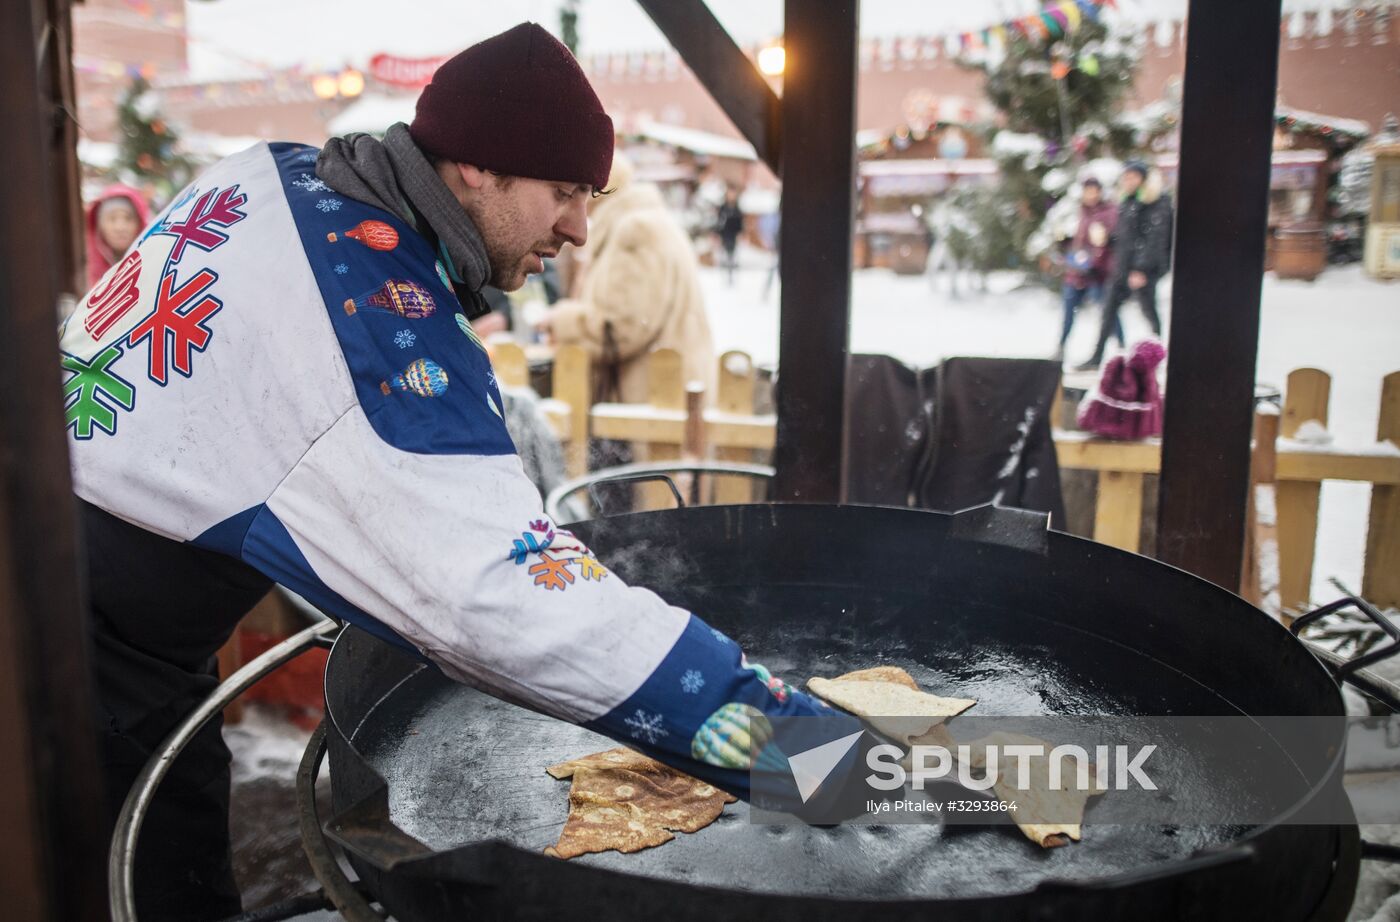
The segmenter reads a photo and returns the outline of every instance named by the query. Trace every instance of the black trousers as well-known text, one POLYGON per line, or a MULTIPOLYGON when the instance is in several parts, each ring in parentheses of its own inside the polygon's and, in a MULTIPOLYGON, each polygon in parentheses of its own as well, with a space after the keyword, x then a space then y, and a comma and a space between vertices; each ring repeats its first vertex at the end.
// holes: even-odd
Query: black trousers
POLYGON ((1145 286, 1132 290, 1125 275, 1114 280, 1104 301, 1097 344, 1091 360, 1096 364, 1102 361, 1108 340, 1120 326, 1119 313, 1122 306, 1129 297, 1136 298, 1155 336, 1161 337, 1161 323, 1157 308, 1156 288, 1161 276, 1148 275, 1145 286))
MULTIPOLYGON (((243 615, 271 588, 270 580, 238 561, 155 535, 82 503, 90 596, 89 622, 97 700, 95 705, 110 830, 137 775, 169 734, 219 683, 215 655, 243 615)), ((186 747, 161 783, 141 831, 136 854, 135 894, 141 922, 215 920, 241 912, 241 903, 233 875, 229 834, 230 754, 221 736, 222 720, 215 717, 186 747)))

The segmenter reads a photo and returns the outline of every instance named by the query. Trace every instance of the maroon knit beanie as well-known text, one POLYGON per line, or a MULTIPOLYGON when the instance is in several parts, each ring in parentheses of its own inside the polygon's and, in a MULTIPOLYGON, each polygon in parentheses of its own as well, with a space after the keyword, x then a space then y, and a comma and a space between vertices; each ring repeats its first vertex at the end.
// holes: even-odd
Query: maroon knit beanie
POLYGON ((523 23, 459 53, 439 67, 419 98, 409 133, 420 148, 431 155, 509 175, 556 181, 587 183, 600 190, 607 184, 614 150, 613 124, 575 58, 563 44, 536 23, 523 23))

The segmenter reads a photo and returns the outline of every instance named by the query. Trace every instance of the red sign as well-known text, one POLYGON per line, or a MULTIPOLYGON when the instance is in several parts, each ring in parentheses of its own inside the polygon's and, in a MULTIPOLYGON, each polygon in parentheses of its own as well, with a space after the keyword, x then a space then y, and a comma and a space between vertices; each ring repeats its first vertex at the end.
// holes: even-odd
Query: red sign
POLYGON ((419 88, 427 85, 436 69, 451 56, 410 59, 382 53, 371 57, 369 69, 373 77, 380 82, 403 87, 419 88))

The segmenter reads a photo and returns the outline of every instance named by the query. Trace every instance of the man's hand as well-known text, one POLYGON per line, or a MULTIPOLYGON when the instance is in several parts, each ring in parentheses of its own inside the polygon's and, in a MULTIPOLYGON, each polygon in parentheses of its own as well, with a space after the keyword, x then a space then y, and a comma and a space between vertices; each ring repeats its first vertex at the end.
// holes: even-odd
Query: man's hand
POLYGON ((1128 280, 1129 287, 1134 290, 1140 289, 1146 286, 1147 282, 1147 277, 1143 272, 1134 270, 1129 273, 1128 280))

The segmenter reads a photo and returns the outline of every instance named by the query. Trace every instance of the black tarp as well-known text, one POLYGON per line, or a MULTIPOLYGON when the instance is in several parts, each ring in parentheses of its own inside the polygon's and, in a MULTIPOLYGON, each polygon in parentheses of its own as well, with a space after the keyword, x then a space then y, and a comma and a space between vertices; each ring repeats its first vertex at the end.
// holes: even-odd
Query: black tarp
POLYGON ((1059 363, 1045 360, 986 358, 952 358, 933 368, 916 370, 886 355, 852 355, 848 377, 849 420, 846 443, 848 466, 848 499, 854 502, 954 511, 989 502, 1051 513, 1053 526, 1063 528, 1065 517, 1052 431, 1051 410, 1060 375, 1059 363))

